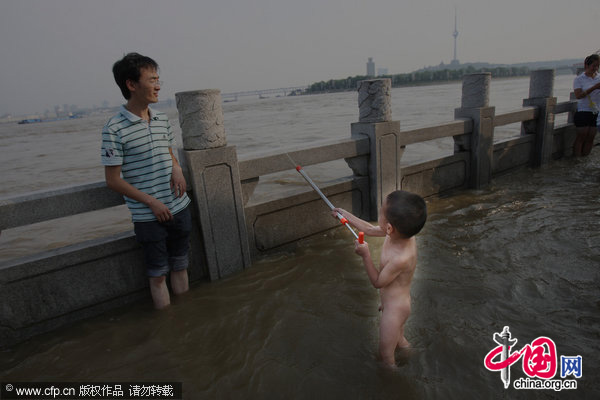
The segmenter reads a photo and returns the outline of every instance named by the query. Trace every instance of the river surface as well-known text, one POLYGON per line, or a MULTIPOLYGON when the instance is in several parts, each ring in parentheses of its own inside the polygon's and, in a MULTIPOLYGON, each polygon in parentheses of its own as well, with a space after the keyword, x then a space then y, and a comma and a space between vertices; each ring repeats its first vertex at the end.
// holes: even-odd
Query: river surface
MULTIPOLYGON (((0 189, 0 199, 39 190, 51 190, 62 187, 104 180, 103 168, 100 164, 101 129, 111 114, 98 114, 86 118, 35 124, 0 124, 0 146, 3 150, 0 159, 3 183, 0 189)), ((280 147, 284 149, 307 146, 320 139, 346 138, 350 136, 350 124, 358 121, 357 92, 342 92, 329 94, 262 99, 241 97, 239 102, 224 103, 223 108, 228 144, 235 145, 240 156, 280 147)), ((36 252, 60 247, 70 243, 92 239, 115 232, 132 230, 130 215, 126 206, 3 231, 0 237, 0 261, 23 256, 36 252)), ((453 121, 455 108, 460 107, 462 84, 458 82, 440 85, 396 88, 392 89, 392 119, 400 121, 402 131, 453 121)), ((490 105, 495 106, 497 114, 519 109, 529 90, 529 78, 492 80, 490 91, 490 105)), ((451 137, 421 144, 407 146, 402 159, 402 164, 453 154, 453 142, 451 137)), ((264 196, 292 186, 307 190, 306 184, 292 167, 290 171, 262 177, 252 201, 258 201, 264 196)), ((340 160, 306 168, 309 175, 319 184, 353 174, 344 161, 340 160)), ((569 100, 573 79, 572 75, 558 75, 555 81, 554 94, 560 102, 569 100)), ((520 123, 497 128, 495 134, 496 140, 520 134, 520 123)), ((182 143, 176 108, 167 110, 178 142, 182 143)), ((557 124, 565 121, 566 115, 557 116, 557 124)))
MULTIPOLYGON (((563 159, 539 169, 526 169, 495 179, 489 187, 428 200, 429 220, 418 238, 419 260, 412 287, 412 313, 406 325, 406 336, 414 348, 397 354, 398 369, 388 370, 377 361, 378 294, 368 281, 359 257, 354 254, 351 234, 342 228, 304 240, 294 251, 272 255, 254 264, 250 269, 221 281, 196 284, 163 313, 152 310, 149 299, 35 338, 0 352, 0 381, 166 381, 183 382, 185 399, 315 399, 507 399, 600 398, 600 270, 600 152, 597 146, 590 157, 581 160, 563 159), (560 379, 560 356, 582 356, 583 375, 577 379, 578 389, 569 391, 504 389, 499 373, 484 368, 484 356, 497 346, 492 337, 508 325, 518 351, 542 335, 554 340, 559 366, 555 379, 560 379)), ((317 122, 326 118, 319 107, 310 104, 312 96, 225 104, 226 127, 231 144, 238 139, 241 153, 263 148, 274 140, 283 145, 303 144, 305 131, 313 141, 332 131, 341 137, 349 136, 349 123, 357 119, 356 95, 346 93, 315 96, 322 106, 348 110, 344 117, 331 114, 332 126, 319 127, 317 122), (233 132, 254 114, 247 108, 274 109, 272 117, 255 123, 262 124, 240 139, 233 132), (279 114, 298 114, 298 120, 282 118, 279 124, 273 121, 279 114)), ((6 192, 43 189, 46 180, 58 186, 64 174, 70 184, 89 171, 83 182, 102 179, 98 167, 97 135, 103 119, 98 115, 95 133, 84 140, 74 126, 70 132, 54 132, 53 140, 31 130, 50 151, 44 157, 56 170, 40 180, 43 171, 21 174, 21 185, 15 171, 7 174, 15 186, 6 192), (69 146, 80 150, 64 151, 69 146)), ((452 120, 453 110, 460 105, 460 83, 440 86, 393 89, 394 115, 406 129, 452 120), (422 104, 419 116, 403 116, 416 102, 422 104), (451 105, 426 108, 446 95, 451 105)), ((519 108, 529 89, 526 78, 494 82, 490 102, 500 112, 519 108), (495 90, 506 88, 515 101, 494 104, 495 90)), ((41 153, 34 139, 14 135, 14 152, 36 159, 41 153)), ((554 92, 561 102, 568 99, 572 77, 566 77, 563 94, 557 81, 554 92)), ((511 366, 511 383, 525 376, 521 359, 511 366)), ((368 239, 373 255, 380 254, 382 239, 368 239)), ((315 169, 311 174, 327 181, 327 174, 315 169)), ((3 134, 3 145, 11 141, 3 134)), ((435 144, 443 152, 446 144, 435 144)), ((50 126, 38 124, 34 129, 50 126)))

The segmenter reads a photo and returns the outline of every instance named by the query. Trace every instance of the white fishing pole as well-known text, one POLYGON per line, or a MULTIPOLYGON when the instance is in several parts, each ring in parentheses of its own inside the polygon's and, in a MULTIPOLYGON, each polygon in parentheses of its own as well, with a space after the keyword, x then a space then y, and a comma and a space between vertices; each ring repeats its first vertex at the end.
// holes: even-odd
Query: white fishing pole
MULTIPOLYGON (((336 208, 335 207, 322 192, 303 169, 300 165, 296 165, 296 169, 300 174, 310 185, 317 193, 332 211, 336 208)), ((364 241, 364 232, 359 232, 358 236, 353 228, 349 224, 348 220, 341 215, 340 213, 336 213, 338 218, 342 224, 346 226, 355 237, 362 244, 364 241)), ((292 163, 295 164, 287 152, 286 154, 292 163)))

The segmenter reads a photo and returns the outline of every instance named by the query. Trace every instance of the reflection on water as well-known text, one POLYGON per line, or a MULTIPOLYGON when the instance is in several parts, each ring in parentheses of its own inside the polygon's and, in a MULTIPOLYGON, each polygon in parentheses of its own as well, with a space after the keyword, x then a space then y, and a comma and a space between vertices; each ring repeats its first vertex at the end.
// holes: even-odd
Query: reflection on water
MULTIPOLYGON (((415 349, 398 355, 398 369, 391 372, 377 363, 378 294, 369 284, 359 258, 354 255, 351 235, 343 227, 300 243, 297 249, 262 260, 249 269, 223 281, 198 284, 164 313, 152 311, 148 300, 37 338, 1 352, 0 381, 182 381, 186 399, 211 398, 292 399, 333 398, 402 399, 598 398, 600 391, 598 360, 600 356, 600 235, 599 216, 600 153, 597 148, 588 160, 563 160, 538 170, 526 170, 495 180, 489 188, 429 201, 430 219, 418 238, 419 262, 412 289, 413 310, 405 331, 415 349), (504 390, 499 373, 485 370, 482 359, 495 346, 491 336, 507 325, 520 347, 543 335, 555 340, 558 355, 583 356, 583 375, 575 392, 504 390)), ((510 368, 512 381, 525 376, 519 361, 510 368)), ((373 255, 380 251, 381 239, 370 239, 373 255)))

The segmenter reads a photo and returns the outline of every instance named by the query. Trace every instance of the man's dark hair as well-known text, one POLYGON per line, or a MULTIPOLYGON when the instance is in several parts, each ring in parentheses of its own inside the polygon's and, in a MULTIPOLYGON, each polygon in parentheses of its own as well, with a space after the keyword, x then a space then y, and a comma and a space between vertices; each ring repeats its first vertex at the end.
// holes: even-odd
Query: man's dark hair
POLYGON ((122 93, 128 101, 131 95, 126 83, 128 79, 134 82, 138 82, 141 75, 141 69, 147 68, 153 70, 158 70, 158 64, 151 58, 135 53, 128 53, 120 60, 115 63, 112 70, 113 72, 114 78, 122 93))
POLYGON ((595 62, 596 61, 600 61, 600 55, 596 54, 593 54, 589 56, 584 60, 584 65, 587 66, 588 66, 595 62))
POLYGON ((405 237, 409 238, 417 234, 423 227, 427 218, 427 212, 425 200, 420 196, 406 191, 398 190, 389 194, 386 199, 385 217, 398 232, 405 237))

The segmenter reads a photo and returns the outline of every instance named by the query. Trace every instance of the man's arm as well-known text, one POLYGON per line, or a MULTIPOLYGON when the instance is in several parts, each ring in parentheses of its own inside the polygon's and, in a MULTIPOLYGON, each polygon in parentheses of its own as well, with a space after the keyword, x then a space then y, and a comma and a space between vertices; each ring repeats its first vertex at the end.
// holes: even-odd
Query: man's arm
POLYGON ((598 83, 584 91, 582 88, 575 88, 574 91, 575 97, 578 99, 584 98, 590 94, 595 90, 596 90, 600 89, 600 83, 598 83))
POLYGON ((172 148, 168 148, 172 159, 172 174, 170 184, 171 189, 177 197, 181 197, 185 194, 187 189, 187 185, 184 177, 182 169, 173 153, 172 148))
POLYGON ((105 166, 105 179, 108 187, 114 191, 148 206, 157 218, 159 222, 165 222, 172 219, 172 215, 167 206, 155 198, 139 190, 124 180, 121 176, 121 165, 115 166, 105 166))
POLYGON ((343 209, 339 208, 335 208, 332 212, 332 215, 337 218, 337 213, 338 213, 348 220, 349 224, 360 231, 360 232, 364 232, 366 236, 383 237, 387 235, 379 226, 375 226, 355 216, 351 213, 343 209))

